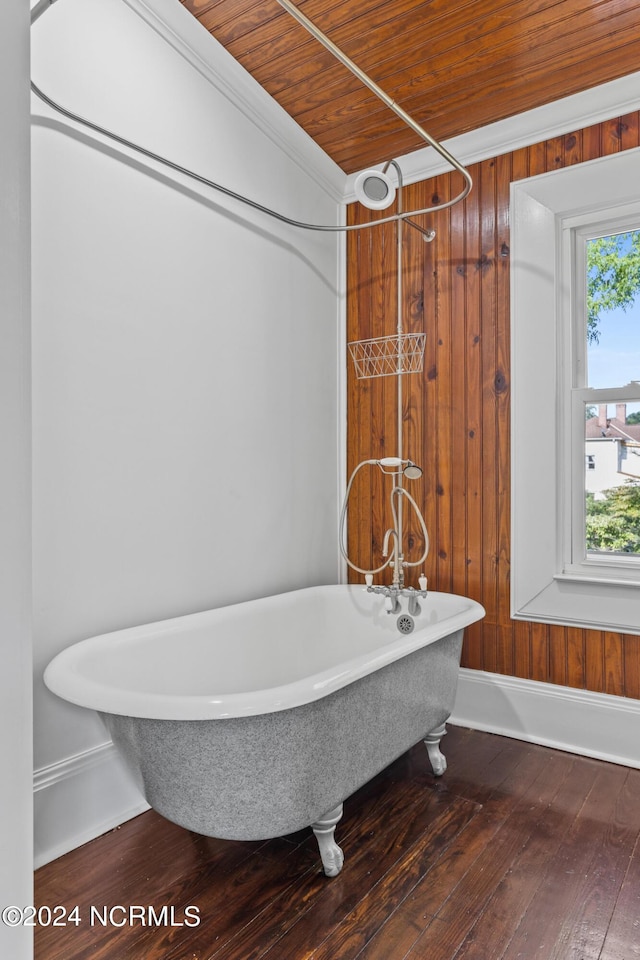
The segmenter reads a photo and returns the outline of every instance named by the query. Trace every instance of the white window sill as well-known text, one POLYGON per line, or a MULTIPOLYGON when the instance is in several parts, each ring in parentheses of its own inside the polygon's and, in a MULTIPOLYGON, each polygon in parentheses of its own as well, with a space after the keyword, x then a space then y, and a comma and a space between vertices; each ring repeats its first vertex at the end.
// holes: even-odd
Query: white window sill
POLYGON ((607 580, 602 581, 592 578, 578 578, 573 575, 554 575, 551 582, 541 591, 512 612, 513 619, 559 624, 581 628, 633 634, 640 634, 640 589, 638 585, 607 580))
POLYGON ((636 579, 626 579, 623 577, 615 574, 611 575, 592 573, 566 572, 554 574, 554 579, 556 580, 580 583, 587 583, 595 585, 607 585, 611 584, 640 590, 640 582, 636 579))

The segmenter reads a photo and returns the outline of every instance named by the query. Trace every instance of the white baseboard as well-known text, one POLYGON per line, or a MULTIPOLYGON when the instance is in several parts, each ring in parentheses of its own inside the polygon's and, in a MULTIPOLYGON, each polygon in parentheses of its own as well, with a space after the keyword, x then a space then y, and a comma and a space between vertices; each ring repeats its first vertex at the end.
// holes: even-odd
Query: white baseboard
POLYGON ((640 769, 640 700, 607 695, 546 683, 537 682, 462 668, 460 674, 456 700, 450 723, 543 745, 556 749, 640 769))
POLYGON ((117 754, 111 741, 36 771, 34 778, 34 868, 39 867, 106 832, 149 808, 117 754))

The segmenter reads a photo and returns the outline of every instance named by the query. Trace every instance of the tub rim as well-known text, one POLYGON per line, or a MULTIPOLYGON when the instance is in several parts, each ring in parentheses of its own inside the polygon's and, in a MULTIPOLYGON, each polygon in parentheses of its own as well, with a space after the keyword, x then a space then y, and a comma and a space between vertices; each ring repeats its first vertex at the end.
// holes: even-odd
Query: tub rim
POLYGON ((455 597, 463 605, 457 613, 435 624, 427 624, 420 630, 418 619, 415 632, 407 635, 399 634, 394 642, 348 659, 309 677, 262 689, 221 694, 184 694, 156 693, 117 688, 111 683, 100 682, 81 673, 82 658, 92 651, 101 652, 117 639, 121 645, 128 639, 134 640, 147 634, 173 632, 183 622, 205 617, 213 612, 277 602, 282 598, 310 592, 333 590, 363 590, 363 586, 350 584, 333 584, 288 591, 272 596, 223 606, 95 635, 70 645, 55 656, 44 670, 44 683, 50 691, 73 704, 103 713, 142 718, 195 721, 255 716, 285 710, 318 700, 387 665, 460 630, 484 617, 486 611, 478 602, 462 595, 436 591, 429 591, 429 597, 455 597))

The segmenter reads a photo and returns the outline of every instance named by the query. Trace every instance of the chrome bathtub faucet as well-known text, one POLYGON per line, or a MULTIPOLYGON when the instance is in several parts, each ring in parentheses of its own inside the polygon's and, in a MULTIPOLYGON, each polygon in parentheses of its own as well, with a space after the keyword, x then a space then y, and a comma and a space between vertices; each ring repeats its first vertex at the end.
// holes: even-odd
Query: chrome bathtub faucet
POLYGON ((365 577, 367 592, 385 596, 385 608, 388 614, 397 614, 401 611, 400 597, 404 596, 408 597, 408 611, 411 616, 417 616, 421 610, 419 598, 427 598, 427 578, 423 576, 419 577, 419 590, 412 587, 401 588, 394 585, 390 586, 384 585, 373 585, 373 577, 368 573, 365 577))

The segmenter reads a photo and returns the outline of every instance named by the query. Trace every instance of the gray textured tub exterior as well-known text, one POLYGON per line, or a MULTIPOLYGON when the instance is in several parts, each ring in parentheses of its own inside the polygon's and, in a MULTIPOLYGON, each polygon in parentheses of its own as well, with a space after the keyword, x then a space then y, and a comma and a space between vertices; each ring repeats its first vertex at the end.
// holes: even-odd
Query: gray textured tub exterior
POLYGON ((195 832, 224 839, 265 839, 291 833, 315 823, 422 738, 445 723, 453 709, 463 634, 461 629, 314 702, 281 711, 256 716, 209 720, 162 720, 101 714, 112 736, 150 805, 165 817, 195 832))

